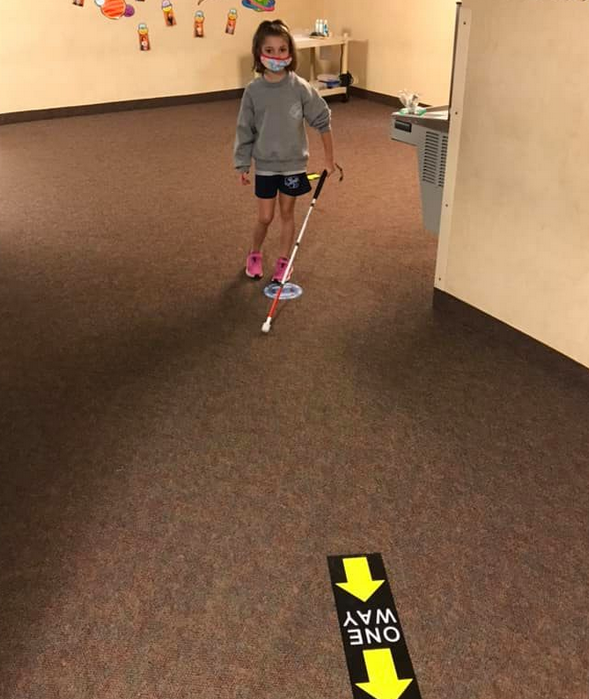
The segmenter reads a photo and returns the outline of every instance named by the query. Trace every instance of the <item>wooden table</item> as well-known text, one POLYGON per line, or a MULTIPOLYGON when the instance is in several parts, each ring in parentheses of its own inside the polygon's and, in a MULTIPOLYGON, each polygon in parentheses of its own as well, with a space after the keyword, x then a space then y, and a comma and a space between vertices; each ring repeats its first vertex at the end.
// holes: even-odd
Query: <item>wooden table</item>
POLYGON ((317 49, 330 46, 341 46, 341 74, 348 74, 349 58, 349 38, 346 34, 342 36, 322 37, 294 37, 297 50, 304 50, 308 49, 311 51, 310 72, 310 83, 317 88, 322 96, 331 95, 342 95, 347 102, 348 97, 348 86, 341 86, 330 88, 326 87, 324 83, 320 83, 317 79, 317 49))

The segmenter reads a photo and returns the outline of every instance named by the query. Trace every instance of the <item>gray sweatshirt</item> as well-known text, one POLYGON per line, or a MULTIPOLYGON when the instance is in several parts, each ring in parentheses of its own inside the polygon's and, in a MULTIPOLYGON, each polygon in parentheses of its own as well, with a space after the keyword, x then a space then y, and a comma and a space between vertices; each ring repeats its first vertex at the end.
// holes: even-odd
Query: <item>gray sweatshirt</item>
POLYGON ((250 171, 252 156, 258 172, 295 173, 305 172, 309 155, 308 141, 304 121, 321 133, 331 131, 331 113, 327 104, 314 87, 293 72, 289 72, 283 80, 273 83, 261 77, 255 79, 247 86, 243 95, 238 120, 234 151, 235 168, 242 172, 250 171))

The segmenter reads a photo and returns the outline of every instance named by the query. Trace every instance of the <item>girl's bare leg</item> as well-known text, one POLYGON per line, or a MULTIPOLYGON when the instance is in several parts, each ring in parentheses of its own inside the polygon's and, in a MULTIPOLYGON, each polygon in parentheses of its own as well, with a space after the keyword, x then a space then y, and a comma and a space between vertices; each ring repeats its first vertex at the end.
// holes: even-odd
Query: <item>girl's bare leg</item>
POLYGON ((253 239, 253 244, 252 251, 260 251, 264 242, 270 225, 274 217, 276 202, 276 198, 272 199, 264 199, 258 198, 258 218, 254 232, 253 239))
POLYGON ((287 258, 290 256, 295 238, 295 226, 294 213, 296 201, 296 197, 286 195, 281 192, 279 194, 279 202, 281 221, 280 256, 287 258))

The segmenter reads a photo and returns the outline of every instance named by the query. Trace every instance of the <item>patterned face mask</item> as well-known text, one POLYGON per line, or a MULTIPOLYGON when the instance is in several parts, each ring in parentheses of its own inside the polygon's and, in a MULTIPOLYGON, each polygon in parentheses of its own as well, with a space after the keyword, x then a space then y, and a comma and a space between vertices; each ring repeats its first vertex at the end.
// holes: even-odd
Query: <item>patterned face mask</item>
POLYGON ((290 65, 292 61, 292 57, 288 57, 283 59, 280 59, 262 54, 261 53, 260 60, 264 67, 272 72, 279 72, 283 70, 290 65))

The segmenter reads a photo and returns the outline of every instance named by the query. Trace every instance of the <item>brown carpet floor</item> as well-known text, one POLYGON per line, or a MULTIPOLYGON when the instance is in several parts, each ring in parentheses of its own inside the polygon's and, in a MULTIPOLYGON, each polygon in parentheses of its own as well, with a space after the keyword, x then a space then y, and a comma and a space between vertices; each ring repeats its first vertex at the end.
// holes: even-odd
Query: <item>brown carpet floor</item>
POLYGON ((333 105, 338 158, 347 173, 343 183, 330 182, 310 224, 295 273, 305 295, 284 307, 269 337, 259 332, 269 306, 260 289, 241 275, 254 212, 251 192, 238 188, 230 165, 237 104, 232 102, 5 126, 0 131, 0 320, 1 451, 0 696, 7 699, 332 699, 352 696, 328 577, 326 555, 379 551, 384 557, 424 699, 589 698, 588 535, 589 387, 552 371, 490 336, 469 330, 430 308, 436 241, 421 229, 414 151, 388 140, 390 108, 362 101, 333 105))

